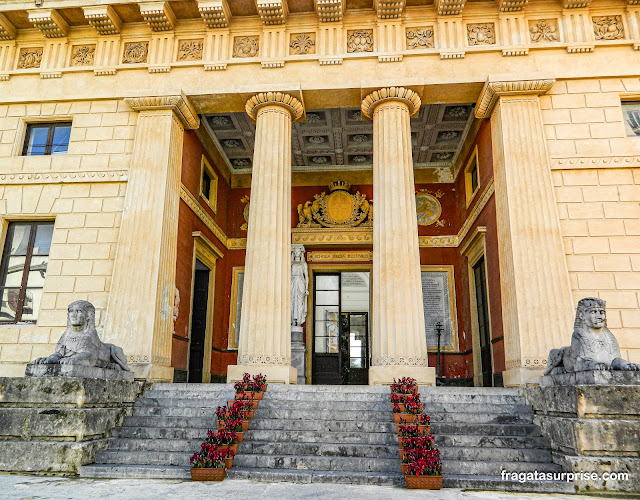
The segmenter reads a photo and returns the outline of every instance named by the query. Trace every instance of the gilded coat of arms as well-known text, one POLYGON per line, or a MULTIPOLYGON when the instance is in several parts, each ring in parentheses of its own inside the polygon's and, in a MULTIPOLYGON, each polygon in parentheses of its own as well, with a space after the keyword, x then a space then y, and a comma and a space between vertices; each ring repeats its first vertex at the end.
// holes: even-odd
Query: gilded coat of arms
MULTIPOLYGON (((416 206, 418 225, 430 225, 437 222, 442 213, 442 207, 439 200, 443 195, 443 193, 439 191, 433 194, 427 190, 421 190, 416 193, 416 206)), ((436 224, 440 226, 442 224, 436 224)))
POLYGON ((372 201, 366 199, 366 195, 358 193, 354 194, 349 193, 350 184, 344 181, 336 181, 329 185, 330 192, 327 196, 324 192, 314 195, 314 201, 307 201, 303 204, 299 204, 297 208, 299 219, 298 227, 324 227, 328 228, 345 227, 372 227, 372 201))

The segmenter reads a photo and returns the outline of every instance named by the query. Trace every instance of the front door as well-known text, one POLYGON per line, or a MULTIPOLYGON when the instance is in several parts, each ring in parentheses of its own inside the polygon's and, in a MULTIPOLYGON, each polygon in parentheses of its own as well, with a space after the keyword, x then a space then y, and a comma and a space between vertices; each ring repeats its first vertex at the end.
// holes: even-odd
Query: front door
POLYGON ((314 312, 313 333, 312 384, 346 385, 350 384, 366 385, 368 381, 368 371, 370 355, 369 340, 369 272, 343 272, 327 274, 315 274, 314 279, 314 312))
POLYGON ((203 365, 205 349, 205 341, 209 292, 209 277, 210 271, 203 263, 196 259, 196 266, 194 280, 194 291, 191 326, 188 381, 190 383, 195 383, 202 382, 203 378, 203 365))
POLYGON ((473 267, 474 283, 478 322, 478 327, 480 346, 481 365, 483 386, 488 387, 493 386, 492 362, 491 343, 486 280, 485 265, 483 256, 473 267))

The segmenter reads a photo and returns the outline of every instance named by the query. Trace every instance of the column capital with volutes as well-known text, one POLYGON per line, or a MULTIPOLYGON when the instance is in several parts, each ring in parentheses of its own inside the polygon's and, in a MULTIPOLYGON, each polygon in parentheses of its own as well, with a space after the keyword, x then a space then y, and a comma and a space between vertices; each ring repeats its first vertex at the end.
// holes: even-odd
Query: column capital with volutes
POLYGON ((257 119, 258 113, 262 108, 269 106, 279 106, 288 111, 293 121, 300 119, 304 113, 304 107, 301 101, 292 95, 282 92, 263 92, 255 95, 248 100, 245 106, 246 113, 255 121, 257 119))
POLYGON ((404 103, 408 107, 410 115, 413 116, 418 112, 421 104, 421 100, 418 94, 413 90, 402 87, 387 87, 375 91, 366 96, 361 103, 361 112, 367 119, 372 119, 375 110, 380 104, 391 101, 398 101, 404 103))
POLYGON ((549 78, 519 79, 521 80, 492 80, 490 77, 485 84, 476 105, 475 117, 480 119, 489 118, 497 102, 500 97, 507 97, 527 95, 541 95, 547 93, 556 81, 555 79, 549 78))

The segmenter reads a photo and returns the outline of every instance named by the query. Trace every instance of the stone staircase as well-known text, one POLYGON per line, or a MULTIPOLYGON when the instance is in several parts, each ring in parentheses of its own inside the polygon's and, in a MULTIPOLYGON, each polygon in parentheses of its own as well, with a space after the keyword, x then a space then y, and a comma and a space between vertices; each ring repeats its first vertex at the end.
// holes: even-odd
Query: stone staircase
MULTIPOLYGON (((388 387, 353 386, 285 386, 272 384, 269 388, 245 436, 228 477, 264 481, 322 482, 405 486, 400 466, 397 436, 390 405, 388 387)), ((432 430, 443 461, 443 487, 496 490, 554 492, 573 492, 573 485, 562 482, 524 483, 501 480, 501 472, 560 472, 562 468, 552 463, 548 441, 532 421, 533 414, 516 389, 490 388, 423 388, 419 391, 432 421, 432 430)), ((233 397, 232 385, 154 384, 153 388, 136 402, 133 415, 125 420, 123 427, 115 429, 107 450, 96 454, 96 464, 82 467, 79 474, 83 477, 189 478, 189 457, 199 448, 208 428, 215 428, 215 408, 233 397)))

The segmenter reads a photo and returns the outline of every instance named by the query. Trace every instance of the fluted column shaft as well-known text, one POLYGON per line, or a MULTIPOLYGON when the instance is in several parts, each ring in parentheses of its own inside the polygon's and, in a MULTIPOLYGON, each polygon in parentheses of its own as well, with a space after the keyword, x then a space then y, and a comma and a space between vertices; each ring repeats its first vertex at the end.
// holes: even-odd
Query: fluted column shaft
POLYGON ((285 94, 268 93, 254 97, 247 103, 247 111, 256 121, 256 135, 251 187, 251 207, 249 216, 237 364, 228 367, 228 381, 240 380, 244 372, 265 374, 269 383, 296 383, 296 369, 291 366, 290 295, 291 255, 291 129, 292 119, 300 116, 302 112, 300 103, 294 98, 285 94))
POLYGON ((105 340, 122 347, 137 378, 159 381, 172 381, 171 351, 177 246, 178 215, 184 129, 198 127, 198 118, 184 96, 127 98, 129 106, 139 111, 126 195, 116 254, 104 329, 105 340))
POLYGON ((544 368, 550 349, 568 345, 572 329, 573 313, 571 291, 553 185, 548 158, 538 95, 548 91, 554 80, 526 81, 488 83, 477 107, 480 117, 491 117, 494 164, 496 211, 501 284, 503 329, 505 341, 506 370, 503 375, 504 385, 515 386, 536 383, 544 368), (495 109, 482 105, 492 101, 495 109))
POLYGON ((369 373, 370 384, 386 384, 401 376, 410 376, 416 378, 420 384, 435 384, 434 369, 428 367, 427 350, 423 309, 419 252, 410 126, 410 115, 419 109, 420 99, 413 91, 400 88, 390 88, 375 92, 364 100, 362 108, 364 115, 373 117, 373 198, 376 208, 373 224, 373 245, 372 364, 369 373))

